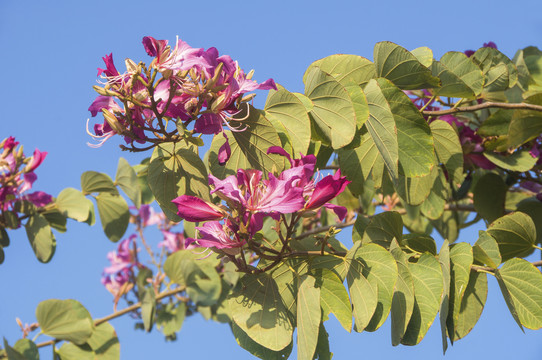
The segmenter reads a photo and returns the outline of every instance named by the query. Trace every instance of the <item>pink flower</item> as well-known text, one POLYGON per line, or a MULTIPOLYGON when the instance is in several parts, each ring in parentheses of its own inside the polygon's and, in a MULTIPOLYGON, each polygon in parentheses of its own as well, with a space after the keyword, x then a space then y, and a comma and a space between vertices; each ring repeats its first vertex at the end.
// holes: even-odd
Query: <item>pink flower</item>
POLYGON ((205 222, 202 227, 195 227, 198 231, 198 239, 187 238, 187 242, 190 243, 197 242, 202 247, 214 247, 218 249, 224 249, 239 248, 244 245, 244 241, 240 240, 236 234, 238 229, 235 229, 229 221, 228 221, 223 225, 216 221, 205 222))
POLYGON ((340 169, 333 175, 329 175, 325 177, 316 184, 314 191, 310 197, 305 207, 307 210, 314 209, 318 208, 337 196, 345 190, 346 186, 351 182, 346 179, 345 175, 341 177, 340 169))
POLYGON ((134 248, 136 236, 134 233, 129 238, 124 240, 120 242, 118 246, 117 251, 113 251, 108 253, 107 257, 111 264, 112 265, 104 269, 104 273, 109 274, 113 274, 126 269, 130 269, 134 266, 138 265, 136 254, 138 249, 134 248))
POLYGON ((30 173, 28 172, 33 172, 36 168, 40 166, 43 161, 48 153, 46 152, 41 152, 37 149, 36 148, 31 159, 25 169, 25 172, 30 173))
POLYGON ((177 206, 178 210, 177 214, 184 219, 191 222, 194 222, 223 219, 224 215, 220 208, 213 204, 205 201, 193 196, 183 195, 171 201, 177 206))
POLYGON ((171 253, 175 252, 182 249, 185 249, 187 241, 185 239, 182 233, 175 232, 171 232, 166 230, 162 230, 163 238, 162 242, 158 243, 157 247, 164 247, 171 253))

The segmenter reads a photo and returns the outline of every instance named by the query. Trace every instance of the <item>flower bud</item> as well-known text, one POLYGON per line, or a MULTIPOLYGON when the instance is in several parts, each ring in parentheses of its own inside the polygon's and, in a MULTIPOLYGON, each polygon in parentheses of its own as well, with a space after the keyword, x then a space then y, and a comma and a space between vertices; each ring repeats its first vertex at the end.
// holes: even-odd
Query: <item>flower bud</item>
POLYGON ((210 90, 217 82, 222 72, 223 67, 223 63, 221 62, 215 69, 215 73, 213 77, 206 83, 205 88, 205 89, 210 90))
POLYGON ((119 94, 118 93, 96 85, 94 85, 93 88, 99 95, 106 96, 119 96, 119 94))
POLYGON ((226 102, 226 98, 225 94, 221 94, 211 105, 211 111, 215 113, 216 113, 220 112, 223 108, 226 102))
POLYGON ((112 129, 117 133, 121 134, 124 130, 122 125, 119 122, 116 116, 108 110, 104 108, 103 107, 102 111, 104 118, 112 129))

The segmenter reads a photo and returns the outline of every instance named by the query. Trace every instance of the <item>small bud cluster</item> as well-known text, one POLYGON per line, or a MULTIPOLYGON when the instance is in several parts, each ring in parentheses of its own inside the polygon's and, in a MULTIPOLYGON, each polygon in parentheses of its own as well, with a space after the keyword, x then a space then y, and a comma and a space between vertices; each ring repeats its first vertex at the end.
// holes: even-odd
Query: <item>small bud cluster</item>
POLYGON ((234 131, 241 131, 245 128, 235 116, 243 110, 242 104, 246 104, 253 96, 243 96, 248 92, 260 89, 277 89, 272 78, 260 84, 252 80, 253 71, 247 74, 227 55, 220 56, 216 48, 203 49, 190 47, 186 42, 178 39, 174 48, 168 45, 168 40, 157 40, 149 36, 142 39, 146 53, 154 58, 148 66, 142 62, 137 64, 128 58, 125 62, 127 71, 121 74, 114 64, 112 54, 103 57, 106 69, 98 69, 98 74, 103 80, 103 86, 94 86, 99 95, 88 109, 94 118, 101 111, 105 121, 94 126, 94 134, 88 133, 100 141, 98 146, 115 134, 122 135, 129 147, 122 148, 134 151, 141 151, 152 147, 159 143, 169 141, 177 141, 184 138, 195 143, 200 143, 193 138, 193 134, 217 134, 223 131, 224 125, 234 131), (151 143, 145 148, 135 148, 134 143, 144 144, 151 143), (194 126, 189 130, 191 122, 194 126))
POLYGON ((34 171, 41 165, 47 154, 36 149, 31 157, 25 157, 23 150, 23 146, 18 147, 19 144, 14 137, 9 137, 0 142, 0 227, 7 228, 16 228, 20 227, 20 220, 22 216, 18 213, 23 201, 29 202, 38 208, 43 207, 52 202, 52 196, 40 191, 28 193, 36 180, 37 176, 34 171))

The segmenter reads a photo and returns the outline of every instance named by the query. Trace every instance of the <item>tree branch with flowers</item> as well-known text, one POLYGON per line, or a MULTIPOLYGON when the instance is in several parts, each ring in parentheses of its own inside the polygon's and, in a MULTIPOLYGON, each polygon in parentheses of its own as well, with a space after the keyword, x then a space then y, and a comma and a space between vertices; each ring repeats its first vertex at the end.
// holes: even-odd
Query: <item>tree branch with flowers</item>
POLYGON ((333 55, 313 62, 303 76, 305 93, 293 93, 269 79, 259 84, 234 61, 216 49, 192 48, 179 38, 172 47, 168 41, 145 37, 142 45, 152 59, 149 64, 126 59, 126 72, 118 71, 111 54, 104 57, 105 69, 99 69, 101 84, 93 87, 99 95, 88 108, 94 118, 101 112, 103 118, 86 131, 100 144, 119 135, 124 139, 120 149, 150 155, 134 166, 121 158, 114 181, 109 175, 91 170, 81 175, 81 190, 66 188, 55 198, 42 192, 28 193, 37 177, 34 173, 47 154, 37 150, 28 159, 12 136, 1 142, 0 174, 0 258, 3 262, 10 232, 24 226, 38 261, 50 262, 56 245, 52 230, 65 231, 68 218, 93 225, 96 208, 106 237, 120 245, 106 257, 110 260, 101 281, 114 298, 113 314, 94 320, 79 301, 51 299, 38 304, 35 324, 22 326, 23 338, 12 346, 5 342, 0 358, 37 360, 38 348, 52 346, 55 356, 63 360, 90 357, 101 359, 119 358, 120 345, 109 320, 131 313, 138 327, 149 332, 155 326, 170 340, 175 340, 186 316, 197 314, 229 325, 239 346, 262 359, 288 358, 295 343, 298 359, 331 359, 326 323, 332 313, 347 332, 377 331, 390 316, 392 345, 418 345, 439 315, 444 349, 471 332, 483 311, 487 295, 488 275, 495 276, 511 314, 521 328, 542 329, 542 262, 525 259, 542 248, 542 180, 541 176, 542 102, 541 51, 532 46, 518 51, 511 60, 491 42, 476 51, 448 52, 437 61, 428 47, 409 51, 391 42, 376 43, 372 61, 357 55, 333 55), (462 229, 481 222, 485 227, 474 242, 460 242, 462 229), (154 250, 146 239, 148 227, 157 227, 164 241, 154 250), (263 110, 251 104, 255 90, 270 90, 263 110), (39 335, 47 335, 52 339, 37 343, 39 335), (28 336, 39 329, 33 341, 28 336))

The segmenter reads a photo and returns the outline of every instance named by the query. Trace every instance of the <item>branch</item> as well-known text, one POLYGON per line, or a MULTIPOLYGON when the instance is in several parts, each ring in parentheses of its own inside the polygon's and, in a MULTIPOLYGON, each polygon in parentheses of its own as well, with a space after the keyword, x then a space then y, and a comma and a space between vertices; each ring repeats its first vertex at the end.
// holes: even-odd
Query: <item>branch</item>
MULTIPOLYGON (((121 310, 113 313, 109 315, 102 318, 97 319, 94 321, 94 325, 97 326, 103 323, 124 315, 132 312, 140 308, 142 304, 139 302, 121 310)), ((175 295, 185 290, 185 286, 181 287, 159 293, 156 297, 156 301, 160 300, 167 297, 175 295)), ((36 345, 37 348, 45 347, 46 346, 53 345, 62 340, 55 339, 37 344, 36 345)))
POLYGON ((471 112, 484 109, 491 108, 514 109, 518 109, 540 111, 542 112, 542 106, 538 105, 523 103, 506 103, 488 102, 476 105, 460 107, 443 110, 433 111, 422 111, 422 114, 428 116, 435 116, 451 114, 462 112, 471 112))
MULTIPOLYGON (((355 219, 345 222, 341 222, 330 225, 315 228, 311 230, 305 232, 293 238, 293 240, 297 240, 302 239, 306 237, 320 233, 327 232, 331 227, 338 228, 344 228, 355 224, 355 219)), ((474 212, 476 211, 473 205, 469 204, 446 204, 444 210, 451 211, 461 211, 474 212)), ((402 209, 392 210, 397 212, 402 215, 406 214, 406 210, 402 209)), ((370 218, 374 216, 369 216, 370 218)))

